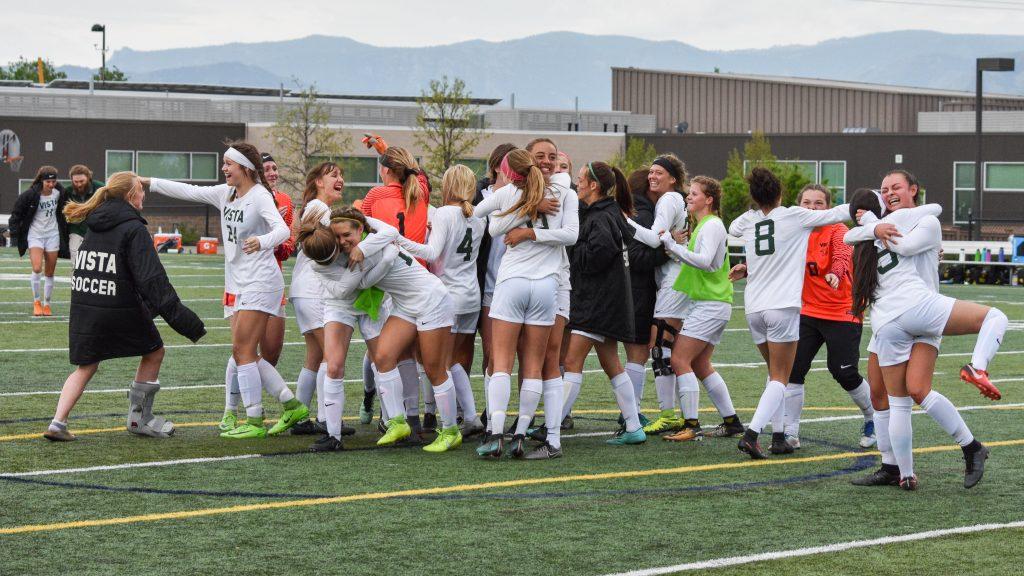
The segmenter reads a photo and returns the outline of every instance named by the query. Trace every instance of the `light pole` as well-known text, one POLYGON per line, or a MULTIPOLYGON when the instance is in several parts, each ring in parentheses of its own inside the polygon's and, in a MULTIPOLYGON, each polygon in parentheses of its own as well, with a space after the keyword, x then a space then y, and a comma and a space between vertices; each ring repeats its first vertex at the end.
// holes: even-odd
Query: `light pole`
POLYGON ((1011 58, 978 58, 976 66, 976 95, 975 100, 976 122, 976 155, 973 206, 976 216, 972 225, 969 236, 970 240, 981 239, 982 222, 983 218, 982 205, 982 180, 983 165, 982 130, 983 92, 982 88, 984 71, 1015 71, 1015 61, 1011 58))
POLYGON ((102 62, 100 72, 100 79, 101 83, 105 83, 106 72, 105 69, 105 56, 106 52, 105 35, 105 25, 99 24, 94 24, 91 28, 91 32, 98 32, 102 33, 102 48, 101 46, 102 62))

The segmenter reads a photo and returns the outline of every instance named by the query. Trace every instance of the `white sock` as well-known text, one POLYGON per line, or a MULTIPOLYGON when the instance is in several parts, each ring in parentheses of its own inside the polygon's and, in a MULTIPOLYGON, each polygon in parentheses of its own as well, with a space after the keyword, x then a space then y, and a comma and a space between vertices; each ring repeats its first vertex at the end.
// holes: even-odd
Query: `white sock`
POLYGON ((626 432, 634 432, 640 428, 639 414, 637 408, 637 403, 635 399, 633 383, 629 375, 625 371, 611 378, 611 385, 618 406, 623 415, 626 429, 626 432))
POLYGON ((947 433, 951 435, 960 446, 965 446, 971 443, 974 439, 973 435, 960 414, 948 398, 933 389, 924 399, 920 405, 947 433))
MULTIPOLYGON (((564 412, 563 404, 564 400, 564 390, 565 384, 562 378, 556 378, 554 379, 544 380, 542 384, 545 410, 545 414, 560 414, 564 412)), ((545 422, 547 433, 546 440, 548 444, 555 448, 560 448, 560 443, 561 421, 555 418, 548 419, 546 415, 545 422)))
POLYGON ((559 421, 559 427, 563 419, 570 414, 581 390, 583 378, 583 374, 574 372, 566 372, 562 378, 564 387, 563 394, 562 417, 559 421))
POLYGON ((852 400, 861 410, 866 422, 872 420, 874 410, 870 398, 870 386, 866 380, 862 380, 861 384, 856 388, 848 392, 852 400))
POLYGON ((799 437, 799 431, 800 421, 804 404, 804 384, 788 383, 785 390, 784 409, 785 413, 784 422, 784 432, 788 435, 795 437, 799 437))
POLYGON ((375 372, 373 364, 368 355, 369 354, 364 354, 362 366, 364 389, 364 393, 368 393, 376 390, 375 377, 375 372))
POLYGON ((327 371, 327 362, 322 362, 319 366, 316 375, 317 412, 316 417, 319 422, 325 422, 326 420, 325 392, 324 388, 327 371))
POLYGON ((324 407, 328 434, 336 439, 340 440, 341 436, 342 416, 345 399, 344 382, 344 378, 326 378, 323 385, 324 393, 324 407))
POLYGON ((530 422, 535 416, 543 391, 543 382, 539 379, 524 379, 523 383, 519 396, 519 413, 516 425, 516 434, 525 434, 528 428, 530 422))
POLYGON ((232 355, 228 361, 226 366, 225 381, 225 411, 236 411, 239 404, 240 396, 239 385, 237 375, 237 365, 235 360, 232 355))
POLYGON ((417 371, 420 384, 420 390, 424 405, 424 413, 437 413, 436 401, 434 396, 435 390, 430 381, 425 374, 425 370, 422 364, 417 363, 417 371))
POLYGON ((415 361, 411 359, 407 359, 398 363, 398 370, 401 377, 404 407, 404 412, 408 418, 418 418, 419 410, 420 380, 415 361))
POLYGON ((376 375, 376 382, 379 396, 384 407, 388 418, 392 418, 405 415, 405 409, 403 391, 404 385, 398 367, 388 372, 378 372, 376 375))
POLYGON ((484 368, 483 388, 484 402, 483 407, 485 412, 489 410, 489 384, 491 376, 487 372, 485 366, 484 368))
MULTIPOLYGON (((464 422, 472 422, 476 420, 477 414, 474 395, 471 384, 470 378, 461 364, 456 363, 451 366, 450 371, 455 388, 458 406, 462 411, 464 422)), ((437 393, 435 390, 435 399, 437 393)))
POLYGON ((873 420, 875 424, 875 428, 877 443, 877 447, 881 454, 881 460, 883 464, 893 465, 897 464, 893 450, 889 434, 890 416, 890 411, 888 410, 875 410, 873 414, 873 420))
POLYGON ((44 294, 43 301, 44 305, 48 305, 51 301, 52 294, 54 286, 54 276, 46 276, 44 280, 44 294))
POLYGON ((507 410, 511 393, 510 376, 508 373, 498 372, 490 376, 488 391, 488 403, 487 407, 488 413, 488 427, 492 434, 503 434, 507 410))
MULTIPOLYGON (((764 428, 775 415, 784 403, 785 385, 780 382, 774 381, 769 381, 766 385, 750 423, 748 428, 760 434, 764 428)), ((782 432, 781 428, 776 431, 782 432)))
POLYGON ((676 388, 675 377, 672 375, 667 375, 663 376, 655 376, 655 384, 659 407, 659 410, 665 411, 668 410, 674 410, 676 402, 676 388))
POLYGON ((304 405, 309 408, 317 383, 317 372, 304 367, 303 366, 297 379, 297 385, 295 393, 295 397, 304 405))
POLYGON ((978 336, 972 356, 971 363, 973 367, 979 370, 987 370, 987 366, 995 355, 999 348, 1008 324, 1008 318, 1003 312, 995 308, 990 308, 984 320, 978 336))
POLYGON ((449 428, 457 424, 457 394, 451 373, 449 372, 446 381, 439 386, 433 388, 433 396, 435 397, 443 428, 449 428))
POLYGON ((263 413, 262 404, 262 385, 259 367, 257 362, 237 366, 237 377, 242 401, 245 407, 247 417, 262 417, 263 413))
POLYGON ((913 460, 913 432, 911 418, 913 399, 909 397, 897 397, 889 396, 890 413, 889 426, 889 436, 893 453, 900 470, 901 479, 914 475, 913 460))
POLYGON ((41 301, 42 297, 40 289, 40 282, 42 277, 42 273, 32 272, 31 274, 30 281, 32 289, 34 301, 41 301))
POLYGON ((284 380, 274 366, 265 360, 261 358, 257 363, 258 368, 263 387, 270 395, 283 403, 292 400, 295 396, 287 386, 284 380))
POLYGON ((700 387, 699 382, 696 376, 692 371, 687 373, 675 376, 675 382, 679 398, 679 402, 684 419, 695 420, 699 418, 699 395, 700 387))
POLYGON ((625 370, 630 379, 634 389, 634 396, 637 402, 639 408, 642 404, 643 396, 646 378, 646 364, 642 364, 627 362, 625 366, 625 370))
MULTIPOLYGON (((374 377, 375 388, 379 398, 381 393, 380 380, 381 374, 377 369, 375 364, 371 364, 374 377)), ((388 404, 382 400, 379 405, 381 412, 381 419, 386 422, 390 419, 390 415, 388 412, 388 404)))
POLYGON ((714 372, 701 381, 709 397, 723 419, 737 414, 733 405, 727 385, 721 375, 716 372, 714 372))

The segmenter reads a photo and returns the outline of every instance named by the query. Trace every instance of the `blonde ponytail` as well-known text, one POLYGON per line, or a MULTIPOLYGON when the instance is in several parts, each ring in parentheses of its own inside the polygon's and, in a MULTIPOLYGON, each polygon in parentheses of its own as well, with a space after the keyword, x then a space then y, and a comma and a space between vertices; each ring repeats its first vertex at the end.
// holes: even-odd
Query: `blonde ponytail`
POLYGON ((514 185, 521 190, 521 195, 518 201, 508 210, 500 215, 503 216, 514 213, 519 217, 528 216, 531 220, 536 218, 539 205, 543 201, 546 188, 546 183, 542 172, 533 162, 531 155, 526 150, 519 149, 511 151, 506 157, 509 169, 516 175, 522 177, 512 181, 514 185))
POLYGON ((476 177, 472 170, 467 166, 460 164, 455 164, 447 169, 442 178, 442 191, 445 203, 457 202, 464 216, 468 219, 473 213, 472 200, 476 192, 476 177))
POLYGON ((132 172, 126 171, 114 173, 107 181, 106 185, 98 189, 89 200, 83 203, 71 202, 66 205, 63 211, 68 223, 78 223, 83 221, 97 208, 103 203, 110 199, 122 199, 126 200, 134 188, 138 177, 132 172))
POLYGON ((406 209, 412 210, 420 198, 422 191, 418 177, 419 173, 419 167, 413 156, 403 148, 393 146, 388 148, 381 160, 381 164, 391 170, 402 186, 406 209))

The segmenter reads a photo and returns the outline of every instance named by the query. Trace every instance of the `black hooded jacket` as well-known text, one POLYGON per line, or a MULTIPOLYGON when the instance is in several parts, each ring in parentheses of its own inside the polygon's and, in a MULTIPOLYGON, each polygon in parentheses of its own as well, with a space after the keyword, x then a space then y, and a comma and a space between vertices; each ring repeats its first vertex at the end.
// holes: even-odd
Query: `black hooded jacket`
POLYGON ((159 315, 177 332, 196 343, 205 333, 204 324, 195 313, 183 305, 171 284, 159 259, 141 214, 127 202, 118 199, 105 201, 85 219, 89 232, 77 254, 72 281, 69 332, 70 363, 78 365, 90 364, 113 358, 139 356, 161 348, 164 344, 152 319, 159 315))
POLYGON ((607 197, 588 205, 580 204, 579 237, 570 254, 570 268, 572 291, 569 327, 620 341, 631 341, 635 336, 633 302, 627 253, 625 248, 632 237, 632 231, 614 198, 607 197))
MULTIPOLYGON (((9 222, 10 235, 12 240, 18 248, 19 255, 23 256, 28 250, 28 235, 40 202, 42 183, 36 183, 19 196, 12 211, 9 222)), ((54 189, 59 195, 56 216, 60 241, 58 257, 65 259, 70 258, 68 226, 63 211, 68 199, 68 194, 59 182, 54 189)))
MULTIPOLYGON (((653 248, 631 237, 628 242, 632 295, 633 293, 635 338, 626 342, 642 344, 650 342, 650 335, 658 288, 655 278, 656 269, 668 260, 666 252, 660 248, 653 248)), ((642 226, 649 228, 654 224, 654 204, 644 194, 633 194, 635 212, 633 220, 642 226)))

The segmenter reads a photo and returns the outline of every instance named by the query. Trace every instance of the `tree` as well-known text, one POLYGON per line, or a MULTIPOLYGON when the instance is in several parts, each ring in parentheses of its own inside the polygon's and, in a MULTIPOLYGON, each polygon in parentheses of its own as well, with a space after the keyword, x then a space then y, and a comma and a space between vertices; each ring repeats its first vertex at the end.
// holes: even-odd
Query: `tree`
MULTIPOLYGON (((9 62, 6 68, 0 66, 0 80, 25 80, 33 82, 39 82, 38 65, 38 60, 29 60, 23 57, 19 57, 17 61, 9 62)), ((57 71, 51 61, 43 58, 42 63, 44 83, 47 83, 55 79, 63 79, 67 77, 64 72, 57 71)))
POLYGON ((759 166, 769 169, 779 178, 783 188, 782 206, 794 205, 797 194, 804 186, 812 182, 797 164, 781 163, 772 152, 769 140, 763 133, 755 132, 746 144, 742 155, 735 149, 731 152, 727 161, 726 177, 722 181, 723 192, 722 205, 722 216, 726 225, 750 207, 749 187, 745 178, 753 168, 759 166))
POLYGON ((616 153, 608 164, 620 169, 627 177, 634 171, 644 166, 649 166, 658 155, 656 148, 651 144, 646 144, 642 138, 628 137, 624 153, 616 153))
POLYGON ((126 75, 115 66, 111 68, 102 69, 103 74, 97 73, 92 76, 93 80, 98 82, 107 81, 127 81, 128 79, 126 75))
POLYGON ((472 151, 487 134, 483 129, 478 108, 472 104, 469 93, 466 89, 464 81, 459 78, 449 80, 446 75, 439 80, 431 80, 428 89, 421 92, 421 97, 416 100, 419 106, 414 136, 416 143, 426 154, 426 170, 435 178, 439 178, 445 170, 472 151))
POLYGON ((296 104, 282 106, 279 110, 277 120, 270 132, 275 144, 273 155, 280 171, 279 179, 280 185, 293 196, 301 195, 305 182, 305 175, 317 163, 326 160, 337 160, 347 151, 348 143, 339 140, 336 132, 329 127, 330 112, 318 99, 315 83, 301 90, 296 104))

